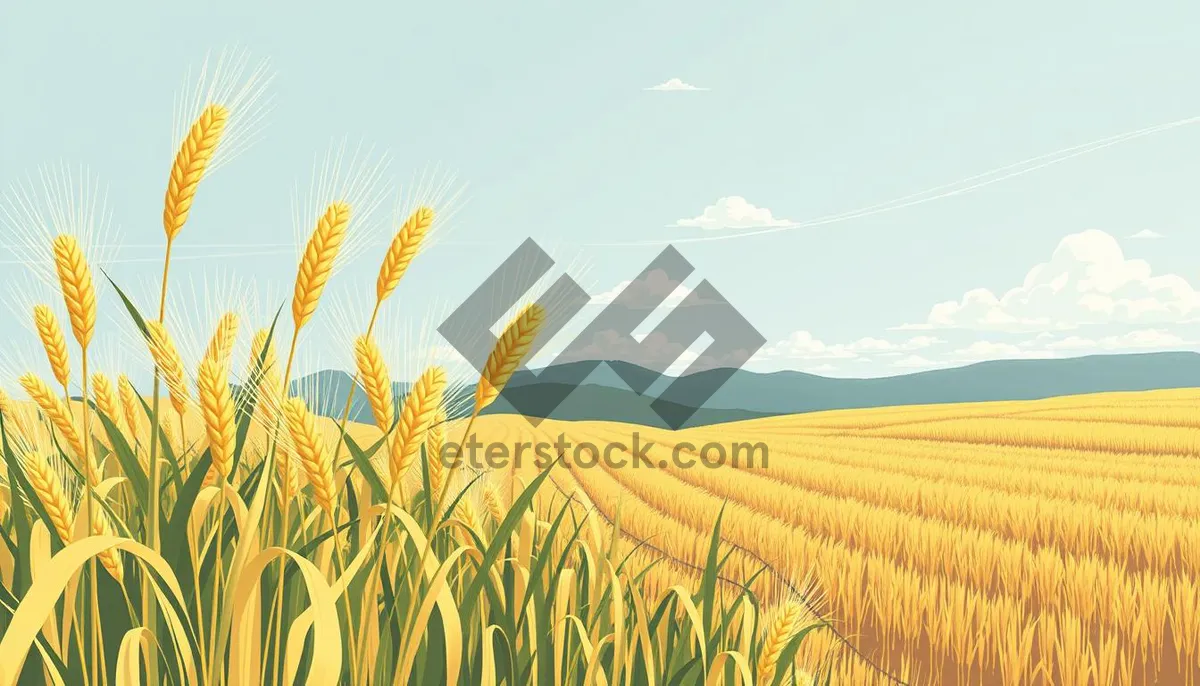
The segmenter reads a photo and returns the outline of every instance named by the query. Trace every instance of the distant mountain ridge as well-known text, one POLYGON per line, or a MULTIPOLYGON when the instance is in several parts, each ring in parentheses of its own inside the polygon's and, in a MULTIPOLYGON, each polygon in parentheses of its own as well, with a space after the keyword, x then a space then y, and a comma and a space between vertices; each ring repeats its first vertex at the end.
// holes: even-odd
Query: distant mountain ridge
MULTIPOLYGON (((1200 354, 1192 352, 1162 352, 1137 354, 1097 355, 1073 358, 984 361, 962 367, 875 378, 833 378, 795 371, 763 373, 739 370, 688 420, 687 427, 758 417, 828 410, 902 405, 1035 399, 1088 393, 1200 387, 1200 354)), ((642 397, 630 391, 614 367, 629 375, 655 378, 652 371, 621 362, 600 364, 553 412, 535 411, 530 414, 566 420, 607 420, 663 427, 663 422, 649 405, 673 377, 660 377, 642 397)), ((347 373, 324 370, 294 382, 293 389, 323 415, 340 416, 353 382, 347 373)), ((508 390, 522 407, 536 406, 552 389, 579 373, 573 366, 586 363, 571 363, 513 374, 508 390)), ((363 389, 355 388, 351 417, 358 422, 372 420, 363 389)), ((484 413, 513 413, 513 407, 503 395, 484 413)), ((398 398, 407 392, 407 384, 396 384, 398 398)))

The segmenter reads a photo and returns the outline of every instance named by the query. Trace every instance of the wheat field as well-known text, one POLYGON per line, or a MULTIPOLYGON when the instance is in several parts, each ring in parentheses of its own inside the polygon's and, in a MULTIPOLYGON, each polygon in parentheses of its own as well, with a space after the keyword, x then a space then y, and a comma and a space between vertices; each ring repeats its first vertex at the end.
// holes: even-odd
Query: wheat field
MULTIPOLYGON (((616 523, 627 542, 642 541, 678 561, 653 569, 647 580, 654 588, 701 577, 708 532, 719 511, 730 560, 729 573, 745 580, 768 605, 793 601, 801 590, 846 642, 830 631, 812 635, 798 655, 810 667, 829 666, 838 683, 1083 685, 1197 683, 1200 665, 1200 417, 1194 413, 1200 390, 1086 395, 1045 400, 838 411, 744 421, 674 432, 602 422, 544 422, 535 428, 520 417, 484 417, 479 422, 481 440, 515 443, 565 437, 599 444, 655 441, 650 464, 612 466, 586 459, 583 466, 554 471, 547 504, 570 496, 577 507, 616 523), (670 458, 671 446, 763 442, 771 450, 768 465, 681 466, 670 458)), ((508 469, 520 484, 539 471, 530 461, 508 469)))

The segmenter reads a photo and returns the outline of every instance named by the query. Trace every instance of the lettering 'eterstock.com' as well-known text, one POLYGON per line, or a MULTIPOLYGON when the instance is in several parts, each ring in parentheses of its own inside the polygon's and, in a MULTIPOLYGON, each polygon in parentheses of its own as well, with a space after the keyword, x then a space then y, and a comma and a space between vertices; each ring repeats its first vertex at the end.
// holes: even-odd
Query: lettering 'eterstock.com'
POLYGON ((544 470, 559 461, 567 468, 587 469, 599 466, 610 468, 666 468, 690 469, 695 467, 716 468, 726 466, 737 468, 767 468, 769 459, 769 447, 763 442, 734 441, 697 444, 686 441, 679 441, 669 445, 644 439, 636 430, 628 442, 608 441, 598 443, 587 441, 573 441, 561 432, 553 441, 497 442, 480 442, 473 432, 464 443, 445 442, 438 458, 446 468, 456 469, 465 465, 476 471, 531 467, 544 470))

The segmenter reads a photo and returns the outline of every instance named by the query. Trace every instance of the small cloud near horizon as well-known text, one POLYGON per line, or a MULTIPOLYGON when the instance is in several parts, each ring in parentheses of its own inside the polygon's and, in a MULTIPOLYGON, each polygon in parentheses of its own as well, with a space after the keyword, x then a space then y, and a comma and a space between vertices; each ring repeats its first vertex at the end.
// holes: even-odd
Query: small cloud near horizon
POLYGON ((1148 229, 1144 229, 1128 237, 1131 239, 1160 239, 1165 237, 1162 234, 1148 229))
POLYGON ((689 91, 706 91, 710 89, 696 86, 684 82, 678 78, 671 78, 664 82, 650 87, 642 89, 648 91, 664 91, 668 92, 689 91))
POLYGON ((740 196, 726 196, 718 199, 714 204, 707 207, 698 217, 680 219, 670 226, 677 228, 698 228, 704 230, 719 230, 734 229, 739 230, 788 227, 796 225, 794 221, 775 217, 769 209, 755 206, 740 196))

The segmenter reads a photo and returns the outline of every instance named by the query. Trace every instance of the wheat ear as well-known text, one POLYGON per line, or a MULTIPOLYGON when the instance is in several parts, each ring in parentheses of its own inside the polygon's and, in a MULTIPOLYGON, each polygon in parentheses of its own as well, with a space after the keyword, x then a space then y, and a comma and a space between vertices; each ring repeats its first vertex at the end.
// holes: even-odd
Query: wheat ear
POLYGON ((761 683, 770 683, 773 677, 782 653, 788 642, 800 628, 803 609, 799 603, 789 602, 779 609, 777 616, 764 636, 759 655, 758 666, 758 676, 761 683))
MULTIPOLYGON (((123 569, 117 549, 109 548, 97 554, 101 564, 118 583, 123 583, 123 569)), ((96 536, 111 536, 116 535, 106 513, 98 509, 92 516, 92 534, 96 536)))
POLYGON ((75 339, 82 348, 88 348, 94 333, 97 315, 96 294, 90 268, 78 243, 74 237, 64 234, 56 237, 52 244, 56 268, 75 339))
POLYGON ((139 416, 140 402, 136 391, 131 382, 125 374, 120 374, 117 381, 120 404, 123 417, 130 433, 130 437, 134 439, 139 435, 139 416))
POLYGON ((57 382, 65 388, 69 386, 70 368, 67 346, 63 330, 53 312, 48 306, 40 304, 34 307, 34 319, 36 330, 44 348, 54 376, 57 382))
POLYGON ((545 319, 544 309, 540 305, 532 304, 523 309, 508 325, 494 347, 487 360, 476 388, 474 414, 477 415, 495 400, 528 353, 545 319))
POLYGON ((393 292, 417 253, 434 219, 434 211, 427 207, 418 207, 408 218, 394 237, 384 258, 377 280, 377 302, 383 302, 393 292))
POLYGON ((70 543, 72 539, 73 506, 63 487, 61 478, 48 459, 42 453, 34 451, 26 454, 24 459, 25 471, 34 492, 45 509, 58 536, 64 545, 70 543))
POLYGON ((488 483, 484 489, 483 497, 485 505, 491 517, 496 524, 502 522, 507 513, 507 509, 504 505, 502 497, 494 484, 488 483))
MULTIPOLYGON (((74 423, 70 410, 65 401, 56 394, 50 388, 43 380, 32 373, 28 373, 20 377, 19 382, 29 396, 55 428, 78 459, 84 459, 83 444, 80 434, 74 423)), ((87 469, 92 470, 91 465, 86 465, 87 469)))
POLYGON ((219 104, 210 104, 200 113, 182 142, 172 165, 164 203, 163 223, 168 242, 173 241, 186 222, 199 183, 216 150, 228 121, 229 111, 219 104))
POLYGON ((350 206, 343 202, 336 202, 329 205, 310 237, 300 263, 295 284, 292 310, 295 327, 297 331, 309 321, 315 312, 321 295, 331 273, 350 219, 350 206))
POLYGON ((397 483, 405 474, 418 455, 422 444, 426 441, 426 435, 442 403, 442 398, 446 382, 446 375, 444 369, 435 366, 426 370, 414 383, 404 401, 392 444, 389 465, 392 484, 397 483))
POLYGON ((228 372, 224 361, 218 357, 209 357, 200 366, 197 383, 201 409, 205 422, 206 431, 209 442, 212 466, 218 473, 220 477, 227 479, 230 473, 236 444, 236 430, 234 405, 228 380, 228 372))
POLYGON ((226 361, 231 357, 236 341, 239 325, 239 318, 234 312, 228 312, 221 316, 204 355, 203 360, 211 358, 226 361))
POLYGON ((395 419, 395 403, 389 374, 379 349, 373 337, 365 335, 356 339, 355 350, 356 365, 369 401, 377 427, 386 434, 390 432, 395 419))
POLYGON ((150 353, 163 377, 167 387, 171 402, 176 412, 181 418, 185 415, 190 396, 186 383, 182 361, 172 339, 162 323, 151 321, 146 322, 150 353))
POLYGON ((431 494, 436 494, 441 492, 446 470, 442 460, 442 454, 445 443, 445 429, 446 415, 443 408, 439 407, 427 432, 426 445, 426 461, 429 474, 429 488, 431 494))
POLYGON ((336 492, 332 461, 321 436, 316 427, 315 419, 301 398, 290 398, 283 403, 282 412, 286 420, 296 453, 307 476, 314 489, 314 496, 318 503, 332 519, 336 506, 336 492))
POLYGON ((112 422, 117 422, 121 416, 119 399, 112 382, 107 375, 100 372, 92 373, 91 381, 97 409, 112 422))
POLYGON ((255 334, 251 342, 250 369, 246 378, 251 381, 261 362, 255 399, 256 407, 260 409, 265 420, 265 425, 273 425, 278 414, 278 410, 282 397, 282 389, 277 366, 278 362, 274 345, 268 345, 269 329, 260 329, 255 334))

